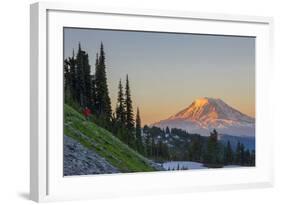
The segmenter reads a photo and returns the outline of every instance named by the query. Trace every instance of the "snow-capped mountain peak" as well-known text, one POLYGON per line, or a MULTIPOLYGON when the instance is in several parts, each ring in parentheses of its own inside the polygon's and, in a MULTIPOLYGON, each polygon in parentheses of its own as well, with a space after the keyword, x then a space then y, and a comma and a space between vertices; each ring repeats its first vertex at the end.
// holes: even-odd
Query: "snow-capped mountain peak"
POLYGON ((211 121, 219 119, 232 120, 239 120, 249 122, 254 122, 254 119, 246 115, 231 107, 224 102, 220 99, 217 99, 204 97, 196 100, 189 106, 176 114, 170 117, 169 119, 185 119, 198 121, 205 122, 211 121))
POLYGON ((216 129, 223 134, 242 135, 254 136, 255 132, 254 126, 255 124, 255 119, 242 113, 239 111, 233 108, 220 99, 204 97, 204 98, 197 99, 191 103, 188 107, 173 115, 165 120, 160 120, 162 121, 152 124, 155 126, 163 127, 179 128, 187 130, 188 132, 201 134, 204 135, 208 134, 211 129, 216 129))

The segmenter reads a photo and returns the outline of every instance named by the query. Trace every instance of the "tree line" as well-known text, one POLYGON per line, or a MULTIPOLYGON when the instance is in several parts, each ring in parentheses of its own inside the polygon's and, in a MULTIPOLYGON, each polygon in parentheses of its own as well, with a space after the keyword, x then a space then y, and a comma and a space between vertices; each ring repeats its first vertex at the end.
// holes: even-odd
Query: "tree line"
POLYGON ((165 149, 167 149, 168 156, 164 154, 165 158, 160 158, 153 157, 157 160, 170 161, 190 161, 199 162, 204 164, 209 167, 221 167, 225 165, 255 166, 255 150, 250 150, 245 148, 244 144, 237 142, 236 146, 231 145, 229 141, 225 144, 218 139, 218 134, 216 130, 214 130, 211 132, 209 137, 200 136, 199 134, 191 134, 184 130, 176 128, 172 128, 166 127, 166 129, 162 129, 158 127, 149 127, 145 125, 143 129, 144 138, 153 142, 154 140, 154 144, 164 144, 165 149))
POLYGON ((203 141, 195 140, 191 141, 188 152, 188 158, 193 161, 198 161, 203 163, 210 167, 219 167, 223 165, 232 165, 251 166, 255 166, 255 150, 250 150, 245 148, 244 144, 237 142, 235 150, 228 140, 226 145, 218 140, 218 134, 216 130, 213 130, 210 135, 205 142, 203 141))
POLYGON ((145 156, 156 161, 163 162, 161 161, 166 161, 170 160, 170 156, 169 147, 168 145, 163 139, 164 136, 159 133, 159 132, 161 129, 157 127, 148 127, 146 124, 143 128, 143 138, 145 146, 145 156))
POLYGON ((126 77, 125 88, 123 88, 121 78, 118 85, 118 94, 117 103, 115 111, 112 110, 111 100, 109 96, 106 68, 106 58, 103 43, 101 43, 99 51, 96 55, 96 59, 94 72, 92 73, 87 52, 82 49, 79 42, 77 53, 75 54, 74 49, 71 57, 66 58, 64 61, 64 103, 68 104, 76 109, 81 111, 86 108, 91 110, 92 115, 91 115, 90 119, 100 126, 108 130, 129 146, 143 154, 145 149, 141 135, 141 120, 139 108, 137 110, 136 116, 134 116, 133 109, 133 104, 131 94, 130 84, 128 74, 126 77))
POLYGON ((89 63, 89 59, 88 55, 85 51, 81 49, 81 46, 79 42, 77 54, 75 56, 74 49, 72 56, 64 60, 64 84, 65 102, 77 108, 82 108, 87 107, 91 109, 97 116, 105 121, 110 122, 112 117, 111 101, 109 95, 106 73, 105 64, 105 55, 104 50, 102 42, 100 48, 100 52, 96 57, 95 72, 93 75, 91 72, 91 67, 89 63))

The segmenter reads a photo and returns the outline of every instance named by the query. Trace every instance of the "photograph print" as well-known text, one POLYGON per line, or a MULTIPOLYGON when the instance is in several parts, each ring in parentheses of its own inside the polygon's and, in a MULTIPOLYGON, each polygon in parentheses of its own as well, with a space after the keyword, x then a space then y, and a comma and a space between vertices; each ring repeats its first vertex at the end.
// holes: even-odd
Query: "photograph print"
POLYGON ((64 77, 63 87, 64 91, 63 175, 68 176, 162 171, 175 171, 223 168, 232 169, 255 166, 255 37, 243 36, 210 35, 202 34, 135 31, 77 28, 65 27, 63 31, 64 51, 63 67, 64 77))

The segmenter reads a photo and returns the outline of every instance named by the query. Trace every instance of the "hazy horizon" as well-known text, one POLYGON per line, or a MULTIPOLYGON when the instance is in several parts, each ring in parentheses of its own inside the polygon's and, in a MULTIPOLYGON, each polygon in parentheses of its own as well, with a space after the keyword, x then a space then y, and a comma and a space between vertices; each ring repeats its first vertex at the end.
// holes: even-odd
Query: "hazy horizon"
POLYGON ((81 44, 81 48, 88 53, 92 71, 94 72, 96 53, 99 52, 100 43, 103 42, 105 51, 107 77, 110 96, 113 110, 115 110, 118 90, 118 83, 121 78, 124 88, 125 84, 126 73, 129 75, 134 111, 136 115, 136 108, 139 107, 141 115, 142 125, 149 124, 165 119, 175 114, 188 106, 196 99, 204 97, 219 98, 232 107, 252 117, 255 117, 255 37, 220 36, 195 34, 182 34, 147 32, 121 31, 90 29, 68 28, 64 28, 64 58, 72 56, 73 48, 76 53, 79 41, 81 44))

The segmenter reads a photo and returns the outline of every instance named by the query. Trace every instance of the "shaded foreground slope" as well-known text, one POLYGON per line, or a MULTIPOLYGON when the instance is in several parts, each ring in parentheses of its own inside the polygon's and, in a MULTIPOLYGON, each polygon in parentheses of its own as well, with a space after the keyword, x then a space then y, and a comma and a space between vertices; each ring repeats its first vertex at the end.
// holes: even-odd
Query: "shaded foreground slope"
MULTIPOLYGON (((64 107, 64 135, 69 137, 78 142, 94 154, 98 155, 102 158, 108 163, 115 169, 119 172, 145 172, 150 171, 163 170, 163 168, 139 154, 130 148, 122 142, 111 133, 92 122, 85 120, 84 116, 79 113, 75 110, 69 106, 65 104, 64 107)), ((97 171, 96 173, 106 174, 107 173, 113 173, 112 169, 107 170, 103 170, 103 172, 97 171)), ((66 166, 64 172, 65 174, 69 173, 69 169, 72 167, 66 166)), ((86 151, 83 155, 87 155, 86 151)), ((74 174, 79 176, 79 173, 74 174)), ((72 149, 70 146, 68 149, 72 149)))

